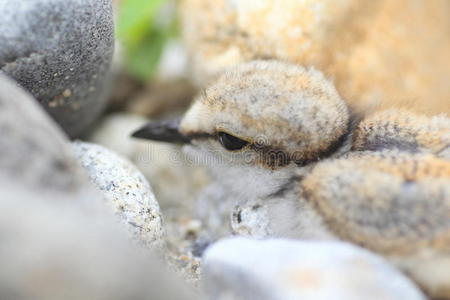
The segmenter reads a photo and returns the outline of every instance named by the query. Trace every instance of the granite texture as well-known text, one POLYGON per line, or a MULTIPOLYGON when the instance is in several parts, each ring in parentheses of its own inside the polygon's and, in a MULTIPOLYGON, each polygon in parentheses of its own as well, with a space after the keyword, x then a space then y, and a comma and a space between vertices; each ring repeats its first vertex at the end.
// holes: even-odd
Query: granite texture
POLYGON ((2 43, 0 50, 0 72, 8 75, 13 78, 33 95, 71 137, 77 136, 91 124, 100 113, 105 105, 109 69, 114 47, 114 30, 111 0, 29 0, 25 1, 3 0, 0 3, 0 39, 2 43))
POLYGON ((72 144, 75 153, 80 163, 87 172, 91 182, 103 193, 105 199, 124 225, 126 225, 133 237, 139 242, 149 247, 161 247, 163 243, 162 239, 164 235, 163 221, 158 202, 157 202, 150 186, 146 179, 137 168, 128 161, 115 153, 101 146, 77 141, 72 144))

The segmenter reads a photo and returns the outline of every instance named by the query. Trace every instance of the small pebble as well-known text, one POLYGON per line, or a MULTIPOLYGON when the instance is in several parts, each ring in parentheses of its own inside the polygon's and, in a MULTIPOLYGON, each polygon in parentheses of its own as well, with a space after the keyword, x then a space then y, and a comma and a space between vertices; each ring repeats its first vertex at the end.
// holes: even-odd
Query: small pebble
POLYGON ((122 158, 113 152, 101 146, 93 144, 81 142, 73 142, 73 148, 80 163, 88 173, 90 180, 99 189, 103 192, 105 198, 111 205, 121 220, 128 228, 135 238, 148 246, 161 246, 164 234, 163 221, 158 204, 149 184, 143 175, 128 161, 122 158))

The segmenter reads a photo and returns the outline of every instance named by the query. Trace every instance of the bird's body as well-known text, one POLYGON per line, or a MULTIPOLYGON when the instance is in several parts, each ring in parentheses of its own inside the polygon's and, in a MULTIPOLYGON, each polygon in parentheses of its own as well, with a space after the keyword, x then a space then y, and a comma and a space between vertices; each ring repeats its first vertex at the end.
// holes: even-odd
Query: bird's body
MULTIPOLYGON (((367 248, 388 258, 412 277, 432 296, 450 298, 450 120, 444 116, 431 118, 414 115, 404 111, 387 111, 357 119, 329 81, 318 71, 280 62, 256 61, 239 66, 227 72, 201 94, 180 122, 179 134, 190 142, 186 148, 189 153, 210 165, 213 175, 227 193, 226 201, 235 204, 230 218, 234 233, 264 237, 284 237, 310 239, 339 239, 349 241, 367 248)), ((141 137, 153 137, 153 124, 136 133, 141 137)))

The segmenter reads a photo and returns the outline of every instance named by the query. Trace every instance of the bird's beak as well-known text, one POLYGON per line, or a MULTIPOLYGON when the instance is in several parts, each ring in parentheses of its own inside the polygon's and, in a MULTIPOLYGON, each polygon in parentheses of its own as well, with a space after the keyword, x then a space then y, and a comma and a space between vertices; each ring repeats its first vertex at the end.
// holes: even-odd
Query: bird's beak
POLYGON ((175 120, 154 121, 147 124, 132 134, 132 137, 151 140, 158 141, 173 143, 178 144, 183 144, 190 143, 190 138, 182 134, 179 130, 180 120, 179 119, 175 120))

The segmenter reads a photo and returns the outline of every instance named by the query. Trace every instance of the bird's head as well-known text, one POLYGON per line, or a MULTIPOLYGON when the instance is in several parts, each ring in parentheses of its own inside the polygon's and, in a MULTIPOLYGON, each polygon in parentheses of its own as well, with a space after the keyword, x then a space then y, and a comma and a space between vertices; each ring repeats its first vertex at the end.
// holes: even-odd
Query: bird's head
POLYGON ((322 73, 311 68, 307 69, 297 65, 273 61, 256 61, 240 65, 226 72, 200 94, 180 122, 152 122, 134 133, 135 137, 178 143, 189 144, 189 152, 196 152, 199 158, 207 160, 213 164, 234 168, 255 168, 262 170, 276 171, 291 166, 303 166, 316 161, 334 152, 341 144, 348 132, 350 118, 347 105, 340 97, 331 82, 326 79, 322 73))

